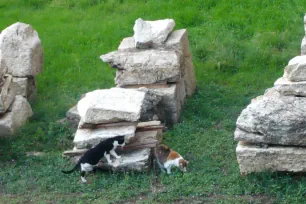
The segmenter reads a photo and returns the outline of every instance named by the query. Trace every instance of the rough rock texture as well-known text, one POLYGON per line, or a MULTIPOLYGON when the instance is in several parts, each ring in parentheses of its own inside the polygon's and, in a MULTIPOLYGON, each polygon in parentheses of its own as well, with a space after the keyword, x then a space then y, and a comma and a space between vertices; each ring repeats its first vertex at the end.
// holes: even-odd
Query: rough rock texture
POLYGON ((175 25, 175 23, 173 19, 169 19, 153 21, 145 21, 140 18, 135 21, 135 24, 133 28, 134 32, 135 46, 138 48, 149 48, 153 46, 153 44, 162 44, 167 38, 169 34, 173 29, 175 25))
MULTIPOLYGON (((194 69, 192 61, 192 57, 189 46, 188 34, 186 30, 187 29, 183 29, 171 32, 164 44, 158 45, 153 45, 153 48, 160 49, 171 50, 175 51, 180 58, 181 68, 180 68, 182 73, 180 74, 183 76, 185 85, 186 92, 188 96, 191 96, 194 92, 196 88, 196 79, 194 71, 194 69)), ((118 50, 125 51, 123 50, 127 51, 130 50, 131 52, 135 51, 135 42, 133 37, 127 37, 122 40, 118 48, 118 50)))
POLYGON ((85 148, 90 147, 96 145, 100 142, 109 138, 111 138, 117 136, 125 136, 127 141, 132 137, 136 136, 135 135, 136 128, 136 124, 132 123, 130 125, 122 126, 108 127, 104 127, 93 129, 78 129, 75 135, 73 142, 76 148, 85 148))
POLYGON ((142 112, 146 112, 144 110, 151 107, 145 107, 144 104, 151 104, 145 100, 149 97, 147 97, 147 92, 120 88, 112 88, 110 89, 98 90, 91 92, 87 93, 85 97, 79 101, 78 106, 78 111, 84 123, 98 124, 101 123, 107 123, 123 121, 137 121, 140 117, 142 112))
POLYGON ((301 48, 301 55, 306 55, 306 36, 302 39, 301 48))
POLYGON ((113 171, 134 171, 141 172, 148 171, 151 165, 151 149, 149 148, 144 148, 146 149, 141 149, 132 151, 128 153, 122 154, 117 154, 122 157, 119 159, 111 158, 111 159, 113 163, 109 164, 103 159, 97 166, 103 169, 109 169, 113 171))
POLYGON ((274 88, 278 91, 283 95, 289 95, 302 96, 306 97, 306 81, 294 82, 288 81, 286 78, 282 77, 283 78, 279 78, 274 84, 274 88))
POLYGON ((240 171, 243 175, 253 172, 270 171, 274 172, 274 171, 297 172, 306 172, 306 148, 298 147, 290 147, 278 146, 265 148, 261 148, 257 146, 253 145, 244 145, 243 143, 239 142, 236 149, 237 160, 238 160, 240 171))
POLYGON ((187 95, 190 96, 193 94, 196 88, 196 79, 194 71, 194 69, 192 61, 192 57, 191 52, 189 46, 188 34, 186 30, 187 29, 180 29, 182 30, 173 31, 169 36, 166 42, 165 43, 165 48, 168 49, 172 49, 176 51, 181 56, 181 65, 183 66, 181 69, 183 73, 182 74, 184 78, 184 81, 187 95))
POLYGON ((285 145, 299 145, 306 146, 306 121, 305 109, 306 107, 306 98, 304 97, 285 96, 275 97, 264 97, 260 100, 256 101, 247 106, 247 108, 243 110, 236 123, 237 129, 235 132, 235 140, 240 141, 244 141, 252 143, 280 144, 285 145))
POLYGON ((18 22, 10 26, 3 30, 0 36, 0 50, 2 50, 2 57, 6 64, 8 73, 14 76, 21 77, 35 76, 42 71, 43 63, 43 51, 40 40, 36 31, 30 25, 18 22))
POLYGON ((74 128, 72 129, 77 129, 79 123, 81 119, 77 109, 77 105, 75 105, 75 106, 69 109, 66 113, 67 122, 69 123, 70 127, 74 128))
POLYGON ((299 81, 306 81, 306 56, 304 55, 302 56, 297 56, 290 60, 288 64, 285 68, 284 73, 284 77, 288 79, 290 81, 296 82, 299 81))
POLYGON ((135 45, 135 41, 133 37, 127 37, 123 39, 120 44, 118 48, 119 51, 128 50, 134 50, 136 49, 135 45))
POLYGON ((9 136, 13 134, 18 128, 25 124, 27 119, 33 115, 33 113, 30 105, 27 100, 23 97, 19 95, 17 96, 16 96, 14 101, 10 109, 10 111, 5 113, 4 115, 0 116, 0 136, 9 136))
POLYGON ((17 77, 13 77, 13 81, 16 85, 16 87, 17 95, 21 95, 30 100, 32 100, 36 97, 37 93, 36 82, 36 78, 32 77, 28 78, 21 77, 23 78, 17 77))
POLYGON ((100 57, 103 61, 109 63, 111 67, 117 68, 115 83, 120 86, 138 84, 151 84, 165 82, 174 82, 178 81, 181 77, 180 61, 180 57, 174 51, 156 50, 146 50, 142 51, 117 51, 106 54, 100 57))
POLYGON ((7 72, 7 67, 4 60, 2 56, 1 49, 0 52, 0 85, 1 83, 1 79, 7 72))
POLYGON ((3 78, 4 80, 1 85, 0 88, 0 115, 6 112, 14 100, 16 95, 16 89, 12 79, 12 77, 11 75, 7 75, 3 78))
MULTIPOLYGON (((183 78, 175 84, 168 84, 164 86, 149 88, 151 86, 145 86, 158 97, 161 98, 160 102, 158 103, 156 108, 152 109, 149 109, 146 113, 142 114, 141 122, 142 121, 152 120, 154 116, 157 116, 158 120, 160 120, 171 126, 179 121, 180 114, 182 107, 185 102, 186 98, 185 86, 183 78)), ((132 87, 128 87, 126 88, 131 88, 135 90, 137 90, 138 89, 132 87)))
POLYGON ((180 80, 177 84, 171 84, 168 88, 164 88, 152 89, 156 94, 162 97, 162 99, 157 108, 157 116, 158 114, 160 120, 164 121, 167 125, 172 125, 178 122, 179 122, 180 113, 183 105, 185 101, 186 97, 185 89, 184 84, 184 80, 180 80))

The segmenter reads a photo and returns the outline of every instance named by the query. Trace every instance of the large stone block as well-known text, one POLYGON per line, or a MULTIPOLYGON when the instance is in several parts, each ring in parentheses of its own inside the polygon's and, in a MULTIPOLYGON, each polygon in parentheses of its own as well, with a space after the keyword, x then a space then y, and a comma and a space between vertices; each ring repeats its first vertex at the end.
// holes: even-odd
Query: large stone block
POLYGON ((162 88, 152 89, 156 94, 162 97, 162 99, 157 108, 157 116, 158 114, 160 120, 164 121, 167 125, 172 125, 178 122, 179 122, 180 115, 182 108, 183 104, 185 103, 186 95, 185 91, 184 80, 180 80, 177 84, 173 84, 169 85, 169 88, 162 88))
POLYGON ((112 88, 110 89, 98 90, 91 92, 87 93, 85 97, 79 101, 78 106, 78 111, 84 123, 96 124, 103 123, 107 123, 123 121, 129 121, 133 122, 138 120, 141 117, 141 113, 146 112, 146 110, 152 108, 152 104, 157 103, 158 98, 154 98, 151 93, 144 90, 140 91, 120 88, 112 88))
MULTIPOLYGON (((158 85, 154 86, 154 84, 152 85, 142 85, 152 91, 156 95, 160 97, 161 97, 161 101, 160 101, 155 109, 151 109, 146 113, 145 113, 143 118, 148 120, 153 118, 150 116, 157 116, 158 120, 160 120, 171 126, 179 121, 181 111, 186 99, 185 85, 183 79, 181 79, 175 84, 158 85)), ((127 86, 124 88, 131 88, 135 89, 138 87, 131 86, 127 86)))
POLYGON ((6 112, 14 100, 16 95, 16 89, 12 79, 12 77, 11 75, 7 75, 3 78, 2 87, 0 84, 0 115, 6 112))
MULTIPOLYGON (((188 37, 188 34, 186 29, 182 29, 175 31, 171 32, 164 44, 154 45, 153 44, 153 48, 158 49, 162 49, 175 51, 180 57, 180 63, 182 74, 181 74, 184 79, 185 87, 187 95, 190 96, 193 94, 196 88, 196 79, 193 66, 192 59, 188 37)), ((122 40, 118 48, 118 50, 124 51, 125 50, 135 50, 135 42, 133 37, 127 37, 122 40)))
POLYGON ((10 26, 3 30, 0 36, 0 49, 2 52, 2 57, 6 63, 7 69, 8 74, 19 77, 24 77, 35 76, 42 71, 43 65, 43 51, 42 47, 41 42, 36 31, 30 25, 18 22, 10 26))
POLYGON ((13 135, 18 128, 25 124, 27 119, 33 115, 33 113, 30 105, 27 100, 23 97, 19 95, 17 95, 10 109, 10 111, 6 112, 4 115, 0 116, 0 136, 3 137, 13 135))
POLYGON ((286 79, 287 78, 281 77, 283 78, 279 78, 274 84, 274 88, 278 91, 283 95, 287 95, 302 96, 306 96, 306 81, 293 82, 286 79))
POLYGON ((257 146, 253 145, 249 145, 239 142, 236 149, 236 153, 239 166, 241 174, 245 175, 249 173, 256 172, 269 171, 273 172, 277 171, 284 172, 306 172, 306 148, 300 147, 291 147, 277 146, 265 148, 261 148, 257 146))
POLYGON ((244 109, 238 118, 236 124, 238 128, 235 133, 235 140, 240 141, 244 141, 252 143, 259 143, 274 144, 289 145, 306 146, 306 124, 305 126, 306 117, 305 113, 306 107, 306 97, 285 96, 271 97, 263 96, 262 98, 253 102, 244 109))
POLYGON ((121 126, 113 126, 103 127, 92 129, 83 129, 79 128, 76 132, 73 142, 76 148, 80 149, 83 148, 91 147, 96 145, 102 141, 116 136, 125 136, 125 137, 127 141, 131 138, 135 136, 136 127, 137 123, 130 123, 129 125, 121 126))
POLYGON ((140 18, 135 21, 135 24, 133 28, 134 32, 135 46, 138 48, 149 48, 153 46, 153 44, 162 44, 167 38, 169 34, 173 29, 175 25, 175 23, 173 19, 169 19, 153 21, 145 21, 140 18))
POLYGON ((169 36, 166 42, 165 43, 165 48, 168 49, 172 49, 176 51, 182 55, 182 59, 181 64, 183 72, 183 75, 185 83, 186 92, 188 96, 190 96, 194 93, 196 86, 196 79, 194 71, 194 67, 192 61, 192 57, 188 38, 188 34, 186 29, 180 29, 182 30, 173 31, 169 36))
POLYGON ((138 84, 149 84, 160 83, 175 82, 179 80, 182 76, 180 64, 180 57, 177 53, 173 51, 159 50, 154 50, 134 51, 129 50, 125 51, 117 51, 106 54, 101 56, 101 59, 105 62, 109 63, 111 67, 117 68, 115 83, 120 86, 138 84))
POLYGON ((113 162, 109 165, 104 159, 100 162, 99 162, 97 166, 103 169, 106 169, 114 171, 122 171, 126 172, 127 171, 131 171, 144 172, 149 170, 151 166, 151 158, 152 153, 150 148, 143 148, 145 149, 140 149, 131 151, 127 153, 122 154, 118 154, 122 157, 119 159, 111 159, 113 162))
POLYGON ((1 86, 1 79, 7 72, 7 67, 3 58, 2 55, 1 48, 0 51, 0 88, 1 86))
POLYGON ((299 81, 306 81, 306 56, 304 55, 302 56, 297 56, 290 60, 288 64, 285 68, 284 73, 284 77, 288 79, 290 81, 296 82, 299 81))
POLYGON ((23 77, 13 77, 13 82, 15 83, 16 87, 17 95, 21 95, 30 100, 33 100, 36 96, 37 92, 36 83, 36 78, 34 77, 27 78, 23 77))

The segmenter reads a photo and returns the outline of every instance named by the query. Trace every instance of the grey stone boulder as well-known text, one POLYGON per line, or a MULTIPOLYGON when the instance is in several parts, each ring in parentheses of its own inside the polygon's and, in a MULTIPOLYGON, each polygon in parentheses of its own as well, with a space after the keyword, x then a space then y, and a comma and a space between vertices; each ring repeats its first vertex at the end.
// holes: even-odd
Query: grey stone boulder
POLYGON ((87 93, 85 97, 78 102, 78 111, 80 116, 84 123, 96 124, 103 123, 110 123, 114 122, 127 121, 133 122, 138 120, 146 107, 144 107, 147 92, 132 90, 120 88, 112 88, 110 89, 96 90, 92 92, 87 93))
MULTIPOLYGON (((1 83, 1 79, 7 72, 7 67, 4 60, 2 56, 1 49, 0 52, 0 85, 1 83)), ((1 88, 1 84, 0 86, 1 88)))
POLYGON ((0 49, 2 52, 2 57, 4 60, 7 67, 7 73, 17 77, 22 77, 35 76, 42 71, 43 67, 43 51, 42 47, 41 42, 37 33, 32 27, 33 26, 18 22, 3 30, 0 36, 0 49))
POLYGON ((4 114, 0 116, 0 136, 3 137, 10 136, 14 134, 16 130, 26 123, 27 119, 33 115, 33 113, 30 105, 27 100, 23 97, 19 95, 17 95, 9 111, 4 114))
POLYGON ((279 78, 274 84, 274 88, 278 91, 283 95, 304 96, 305 98, 306 94, 306 81, 293 82, 286 79, 287 78, 281 77, 283 78, 279 78))
POLYGON ((241 175, 245 175, 254 172, 270 171, 273 172, 279 171, 280 172, 306 172, 306 147, 294 147, 276 146, 265 148, 261 148, 255 145, 250 145, 239 142, 236 149, 237 160, 239 165, 241 175))
POLYGON ((15 83, 16 87, 17 95, 21 95, 31 101, 32 100, 34 100, 37 94, 36 82, 36 78, 34 77, 28 77, 30 78, 22 77, 13 77, 13 82, 15 83))
POLYGON ((181 69, 183 73, 182 73, 184 80, 186 91, 187 96, 191 96, 194 92, 196 88, 196 80, 193 63, 192 62, 192 57, 188 38, 188 34, 186 29, 180 29, 182 30, 173 31, 169 36, 166 42, 165 43, 165 48, 168 49, 175 50, 181 56, 181 64, 182 68, 181 69))
POLYGON ((304 36, 303 40, 302 38, 301 47, 301 55, 306 55, 306 36, 304 36))
POLYGON ((15 85, 13 82, 12 77, 11 75, 6 75, 3 79, 2 85, 0 87, 0 115, 6 112, 10 106, 13 102, 15 98, 16 94, 16 90, 15 85))
MULTIPOLYGON (((180 58, 180 64, 182 73, 181 75, 183 76, 185 85, 185 91, 187 94, 187 96, 191 96, 194 92, 196 88, 196 79, 194 71, 194 67, 192 61, 192 57, 191 52, 189 46, 188 34, 186 29, 182 29, 171 32, 168 37, 164 44, 154 45, 153 44, 153 48, 157 49, 161 49, 175 51, 180 58)), ((133 37, 127 37, 122 40, 118 48, 118 50, 125 51, 123 50, 128 51, 128 50, 132 51, 136 49, 135 46, 135 42, 133 37)))
POLYGON ((85 129, 78 128, 75 135, 73 142, 76 148, 78 148, 78 149, 91 147, 96 145, 102 141, 111 138, 118 136, 125 136, 125 137, 127 141, 131 138, 135 136, 136 127, 137 123, 130 123, 129 125, 121 126, 115 126, 103 127, 92 129, 83 128, 85 129))
POLYGON ((282 145, 289 145, 306 146, 306 116, 305 112, 306 108, 306 97, 301 97, 287 96, 271 97, 263 96, 260 100, 256 100, 244 109, 238 118, 236 124, 237 128, 234 135, 236 141, 242 141, 252 143, 279 144, 282 145))
POLYGON ((180 64, 180 57, 177 53, 173 51, 159 50, 155 50, 133 51, 129 50, 127 51, 117 51, 106 54, 100 57, 103 61, 109 63, 112 68, 117 68, 115 82, 119 86, 139 84, 149 84, 160 83, 175 82, 179 80, 182 76, 180 64))
POLYGON ((127 153, 121 154, 117 154, 122 157, 119 159, 111 158, 112 162, 111 164, 108 164, 104 158, 101 162, 99 162, 97 166, 101 168, 102 169, 106 169, 111 170, 117 172, 133 171, 140 172, 145 172, 149 170, 151 166, 151 158, 152 153, 150 148, 145 148, 143 149, 133 150, 127 153))
POLYGON ((134 32, 135 46, 138 48, 149 48, 153 46, 153 44, 162 44, 167 38, 169 34, 173 29, 175 25, 175 23, 173 19, 168 19, 153 21, 145 21, 140 18, 135 21, 135 24, 133 28, 134 32))
POLYGON ((186 96, 184 80, 179 80, 176 84, 172 84, 167 88, 160 88, 152 89, 156 94, 162 97, 162 99, 157 108, 157 116, 158 114, 160 120, 164 121, 167 125, 172 125, 179 122, 180 115, 182 108, 182 107, 185 102, 186 96))
POLYGON ((300 56, 297 56, 290 60, 288 64, 285 68, 284 73, 284 77, 290 81, 295 81, 293 82, 302 81, 306 81, 306 56, 304 55, 300 56))

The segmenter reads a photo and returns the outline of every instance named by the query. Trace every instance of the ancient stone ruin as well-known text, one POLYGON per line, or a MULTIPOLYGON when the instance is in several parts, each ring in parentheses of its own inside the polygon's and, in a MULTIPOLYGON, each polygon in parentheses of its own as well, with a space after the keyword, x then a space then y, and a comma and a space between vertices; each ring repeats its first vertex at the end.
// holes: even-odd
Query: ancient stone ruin
POLYGON ((36 95, 36 76, 43 70, 43 51, 41 42, 36 31, 30 25, 18 22, 8 27, 1 32, 0 37, 0 136, 8 136, 14 134, 17 128, 23 125, 26 121, 33 113, 28 100, 33 100, 36 95))
POLYGON ((124 136, 128 144, 123 151, 121 159, 109 164, 102 160, 99 166, 106 169, 111 169, 115 171, 124 171, 128 170, 143 171, 150 169, 152 149, 157 143, 162 141, 162 133, 165 125, 170 126, 179 122, 180 113, 185 102, 186 96, 191 96, 194 92, 196 87, 196 83, 187 33, 186 29, 172 31, 175 25, 174 20, 170 19, 155 21, 144 21, 141 19, 137 19, 134 26, 134 36, 130 37, 124 38, 120 44, 118 50, 101 56, 102 61, 108 63, 111 67, 116 69, 115 88, 98 90, 85 94, 83 98, 78 102, 77 106, 69 110, 66 115, 69 121, 78 122, 76 133, 73 142, 75 146, 73 150, 64 152, 64 155, 71 156, 80 156, 89 148, 108 138, 114 137, 119 135, 124 136))
MULTIPOLYGON (((284 71, 284 75, 274 83, 274 87, 267 90, 263 95, 253 99, 251 103, 247 108, 243 110, 236 123, 237 127, 235 133, 235 140, 239 141, 236 152, 241 174, 246 174, 251 172, 268 171, 306 172, 306 121, 306 55, 297 56, 290 60, 284 71)), ((302 47, 302 54, 306 54, 304 52, 302 47)))

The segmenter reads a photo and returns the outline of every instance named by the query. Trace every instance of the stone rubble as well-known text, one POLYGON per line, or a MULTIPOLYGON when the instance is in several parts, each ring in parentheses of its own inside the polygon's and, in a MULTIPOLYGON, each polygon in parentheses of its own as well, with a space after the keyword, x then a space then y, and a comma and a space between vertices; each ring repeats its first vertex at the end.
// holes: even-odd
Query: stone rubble
POLYGON ((140 48, 144 49, 149 48, 153 46, 153 44, 162 44, 167 38, 169 34, 173 29, 175 25, 175 23, 173 19, 169 19, 153 21, 145 21, 140 18, 135 21, 135 24, 133 28, 134 32, 134 36, 135 44, 136 48, 140 48))
POLYGON ((234 135, 234 139, 239 142, 236 151, 238 161, 241 174, 247 174, 252 172, 271 171, 305 172, 306 168, 305 166, 306 142, 306 128, 305 124, 306 118, 305 114, 306 110, 306 55, 297 56, 290 60, 284 71, 284 75, 274 83, 274 87, 267 89, 264 95, 255 98, 242 112, 238 118, 236 124, 236 129, 234 135))
POLYGON ((28 100, 34 100, 36 95, 36 77, 43 69, 43 51, 41 42, 36 31, 30 25, 18 22, 4 29, 0 34, 0 136, 6 137, 14 134, 15 131, 26 122, 27 118, 31 117, 33 113, 28 100))
POLYGON ((180 114, 187 97, 192 95, 196 88, 196 81, 186 28, 172 32, 175 25, 174 20, 170 19, 155 21, 145 21, 137 19, 134 26, 134 36, 125 38, 121 42, 117 50, 100 56, 101 60, 117 70, 115 80, 116 88, 97 90, 88 93, 78 103, 77 108, 73 107, 67 113, 67 119, 71 124, 79 122, 74 139, 74 150, 65 151, 62 155, 75 157, 82 155, 85 151, 103 140, 120 135, 125 136, 127 144, 122 152, 115 150, 123 157, 119 160, 115 160, 112 164, 107 164, 104 159, 98 164, 102 168, 114 171, 147 171, 151 165, 152 148, 158 143, 162 142, 164 125, 171 126, 179 121, 180 114))

